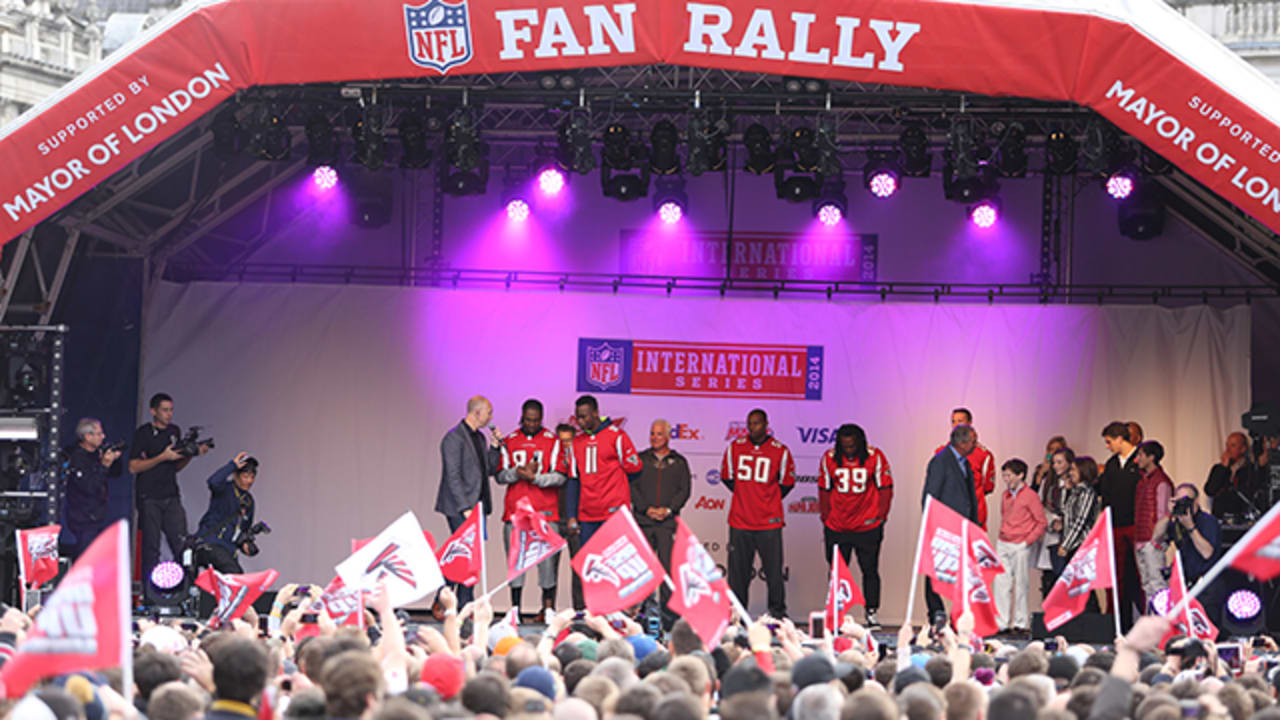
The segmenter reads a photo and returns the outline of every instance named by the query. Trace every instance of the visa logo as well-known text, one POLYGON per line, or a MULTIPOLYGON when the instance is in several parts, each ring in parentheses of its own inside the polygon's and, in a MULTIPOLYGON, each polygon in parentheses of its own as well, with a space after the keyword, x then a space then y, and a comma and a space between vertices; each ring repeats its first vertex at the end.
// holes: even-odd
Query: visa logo
POLYGON ((803 427, 797 426, 801 442, 806 443, 826 444, 835 442, 837 435, 838 427, 803 427))

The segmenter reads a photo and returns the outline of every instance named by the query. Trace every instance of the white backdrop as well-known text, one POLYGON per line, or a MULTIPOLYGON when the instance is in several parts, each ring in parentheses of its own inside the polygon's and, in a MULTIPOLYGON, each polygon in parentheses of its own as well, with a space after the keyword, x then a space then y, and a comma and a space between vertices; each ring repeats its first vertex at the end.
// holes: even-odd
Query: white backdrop
MULTIPOLYGON (((548 426, 569 416, 576 393, 576 355, 579 337, 823 345, 826 363, 823 401, 763 401, 777 437, 792 448, 803 482, 787 499, 786 557, 789 609, 798 617, 821 604, 826 568, 816 507, 815 467, 828 442, 802 442, 817 429, 857 421, 889 458, 897 484, 881 560, 884 622, 903 620, 925 463, 947 436, 950 408, 970 406, 980 436, 1000 462, 1015 455, 1034 465, 1048 436, 1064 433, 1077 452, 1106 460, 1099 432, 1110 419, 1136 420, 1167 448, 1166 468, 1176 482, 1201 482, 1249 403, 1249 309, 1191 308, 850 303, 305 285, 161 284, 146 308, 142 396, 164 391, 176 397, 176 422, 210 426, 219 447, 179 475, 192 528, 207 504, 204 477, 242 448, 263 462, 255 492, 260 516, 275 529, 245 569, 277 568, 285 581, 327 583, 353 538, 373 535, 408 507, 438 539, 448 535, 443 519, 432 512, 440 472, 439 439, 463 415, 466 397, 480 392, 493 399, 499 430, 513 429, 523 399, 536 396, 546 404, 548 426)), ((691 436, 672 441, 691 460, 696 479, 685 517, 719 562, 724 562, 728 491, 706 472, 717 467, 729 426, 757 404, 750 399, 682 398, 600 394, 602 413, 621 418, 639 448, 647 447, 648 422, 662 416, 691 436)), ((490 518, 490 583, 499 582, 504 564, 499 521, 490 518)), ((764 609, 764 586, 756 582, 751 595, 752 612, 764 609)), ((561 600, 567 599, 568 563, 562 562, 561 600)), ((992 529, 999 527, 998 495, 992 494, 992 529)))

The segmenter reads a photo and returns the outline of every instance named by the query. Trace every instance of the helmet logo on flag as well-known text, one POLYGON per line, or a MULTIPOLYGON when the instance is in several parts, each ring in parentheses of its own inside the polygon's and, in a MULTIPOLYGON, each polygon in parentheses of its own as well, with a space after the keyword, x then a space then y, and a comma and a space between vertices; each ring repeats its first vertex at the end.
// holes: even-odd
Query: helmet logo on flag
POLYGON ((974 555, 978 566, 984 570, 989 570, 1001 567, 1001 563, 994 549, 986 538, 976 538, 971 542, 974 555))
POLYGON ((52 534, 39 533, 26 535, 27 543, 27 549, 33 561, 48 558, 55 558, 57 554, 57 534, 52 534))
POLYGON ((404 5, 404 20, 410 60, 418 66, 435 70, 444 75, 449 69, 468 63, 473 55, 467 1, 449 2, 442 0, 430 0, 420 5, 404 5))
POLYGON ((1074 597, 1089 592, 1097 573, 1096 561, 1098 549, 1096 544, 1086 549, 1082 549, 1068 566, 1064 570, 1058 582, 1064 583, 1067 587, 1068 597, 1074 597))
POLYGON ((702 545, 695 542, 690 544, 686 552, 685 562, 680 565, 679 572, 683 587, 682 599, 685 605, 690 606, 696 605, 702 597, 711 597, 716 600, 716 594, 710 584, 720 579, 720 574, 713 560, 702 545))
POLYGON ((583 579, 587 582, 606 582, 616 587, 620 587, 621 579, 617 573, 605 563, 603 557, 594 553, 588 555, 585 559, 582 572, 583 579))
POLYGON ((851 587, 847 579, 841 579, 837 585, 837 599, 840 607, 846 607, 850 605, 853 597, 851 587))
POLYGON ((622 382, 624 355, 623 348, 612 346, 608 342, 604 342, 599 345, 587 348, 586 356, 587 366, 587 382, 602 391, 622 382))
POLYGON ((1261 557, 1275 561, 1280 561, 1280 536, 1273 539, 1264 546, 1258 549, 1256 554, 1261 557))
POLYGON ((550 553, 551 544, 538 538, 531 533, 522 530, 518 536, 518 547, 520 548, 517 567, 526 568, 533 564, 537 559, 550 553))
MULTIPOLYGON (((461 537, 449 543, 444 550, 438 562, 442 565, 447 565, 457 559, 462 558, 471 559, 472 555, 471 546, 474 542, 475 533, 474 528, 469 528, 461 537)), ((377 560, 370 569, 376 566, 377 560)))
POLYGON ((405 561, 401 559, 397 552, 400 548, 397 543, 392 542, 382 551, 378 554, 365 570, 366 575, 377 570, 378 574, 375 580, 380 579, 388 574, 398 578, 408 584, 416 587, 416 582, 412 572, 405 561))

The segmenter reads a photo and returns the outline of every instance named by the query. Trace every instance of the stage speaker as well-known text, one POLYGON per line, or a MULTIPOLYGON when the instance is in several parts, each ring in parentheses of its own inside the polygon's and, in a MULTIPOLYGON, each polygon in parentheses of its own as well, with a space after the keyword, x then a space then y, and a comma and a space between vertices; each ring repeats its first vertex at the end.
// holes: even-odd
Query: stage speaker
POLYGON ((1115 642, 1115 629, 1113 616, 1106 614, 1085 612, 1050 633, 1045 627, 1042 612, 1032 613, 1031 635, 1034 640, 1048 639, 1060 635, 1071 643, 1085 643, 1099 645, 1109 645, 1115 642))

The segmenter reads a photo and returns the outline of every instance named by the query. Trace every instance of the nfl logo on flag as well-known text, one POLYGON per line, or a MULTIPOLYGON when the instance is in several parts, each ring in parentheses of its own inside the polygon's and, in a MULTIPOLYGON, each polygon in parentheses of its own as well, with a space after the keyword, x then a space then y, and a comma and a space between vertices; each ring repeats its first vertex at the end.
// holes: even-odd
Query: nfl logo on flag
POLYGON ((467 63, 473 56, 467 4, 466 0, 454 3, 437 0, 431 0, 418 6, 404 5, 405 25, 410 59, 419 66, 436 70, 444 75, 450 68, 467 63))
POLYGON ((624 353, 622 348, 613 346, 606 342, 596 346, 587 348, 586 358, 588 369, 587 382, 600 390, 604 390, 619 384, 622 380, 624 353))

